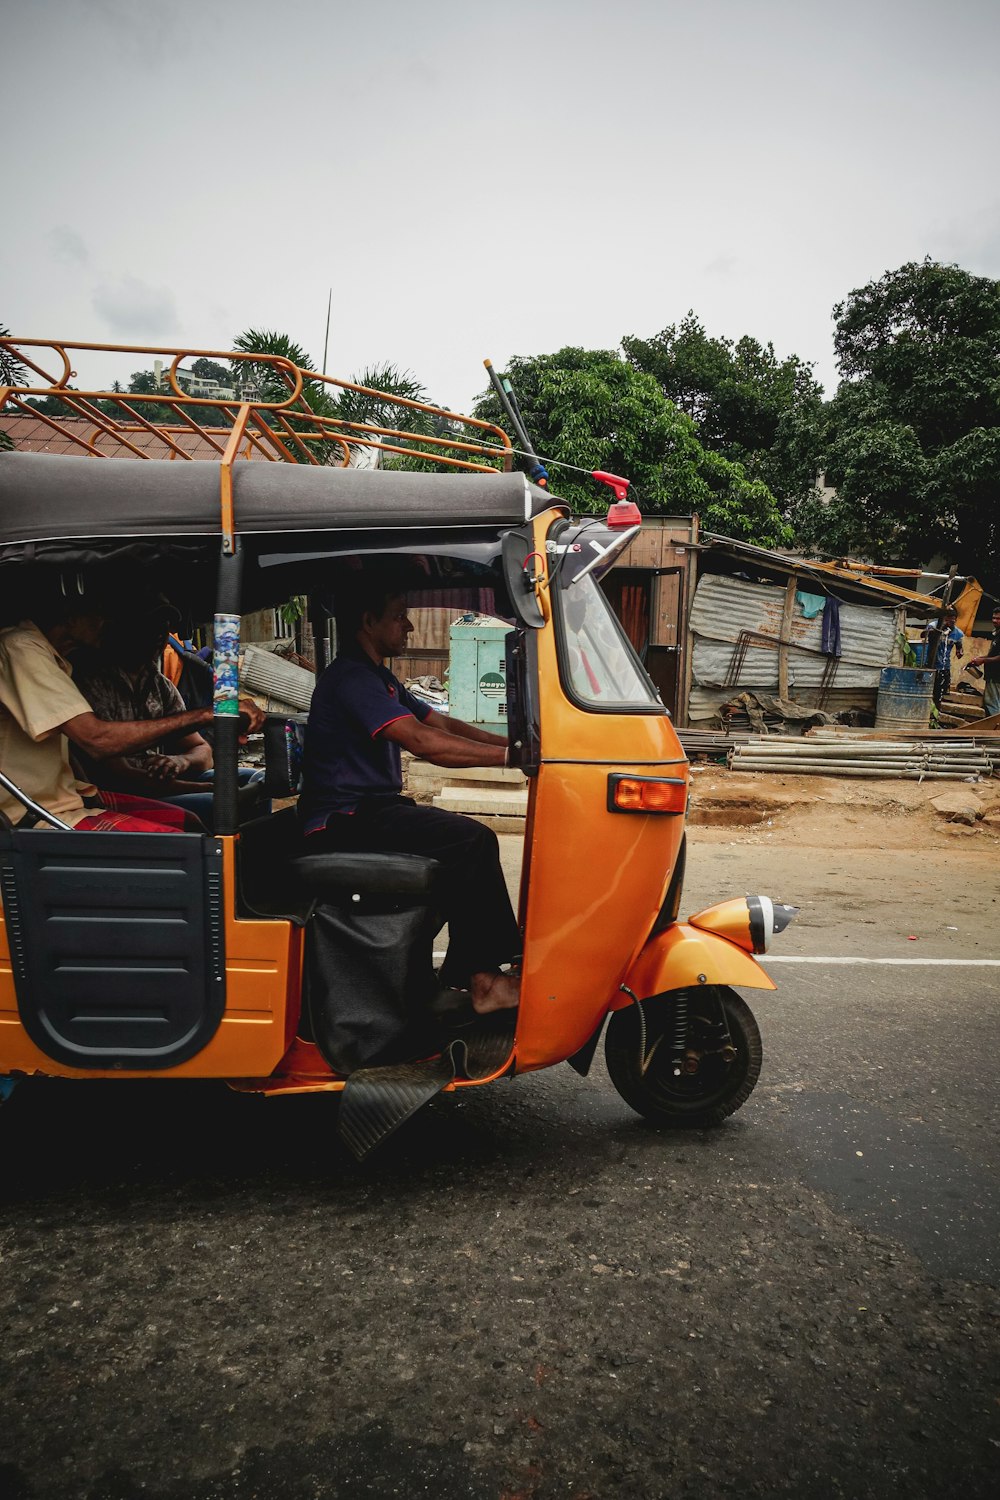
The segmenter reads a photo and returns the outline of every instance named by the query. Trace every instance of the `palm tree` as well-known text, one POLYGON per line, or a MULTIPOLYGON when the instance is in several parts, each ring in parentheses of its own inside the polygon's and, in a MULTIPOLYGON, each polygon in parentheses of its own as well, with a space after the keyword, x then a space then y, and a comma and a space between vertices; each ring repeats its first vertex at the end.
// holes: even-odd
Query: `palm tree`
MULTIPOLYGON (((24 386, 30 384, 29 371, 8 348, 0 347, 0 386, 24 386)), ((13 450, 14 444, 7 432, 0 431, 0 450, 13 450)), ((0 338, 10 338, 10 329, 5 325, 0 324, 0 338)))
MULTIPOLYGON (((261 330, 250 328, 233 339, 233 350, 241 353, 280 356, 302 369, 314 370, 311 359, 304 349, 285 334, 274 330, 261 330)), ((241 360, 234 363, 232 374, 233 382, 238 391, 252 384, 261 400, 271 402, 280 402, 289 395, 289 387, 272 363, 241 360)))
MULTIPOLYGON (((291 393, 291 376, 286 379, 280 368, 265 360, 239 360, 232 365, 232 383, 244 398, 269 403, 283 403, 291 393)), ((301 369, 312 371, 314 367, 310 357, 301 346, 279 331, 250 328, 233 339, 233 349, 245 354, 279 356, 301 369)), ((300 399, 316 416, 336 416, 338 406, 322 384, 306 379, 303 384, 300 399)), ((310 451, 320 463, 339 463, 343 450, 339 444, 311 439, 310 451)), ((309 419, 288 409, 283 416, 293 429, 310 429, 309 419)), ((281 425, 277 417, 262 413, 258 418, 277 430, 281 425)), ((309 462, 295 443, 287 446, 297 462, 309 462)))
MULTIPOLYGON (((23 363, 9 349, 0 347, 0 386, 21 386, 30 385, 29 372, 23 363)), ((11 332, 7 326, 0 324, 0 338, 11 338, 11 332)))
POLYGON ((337 415, 347 421, 371 424, 410 431, 423 430, 426 425, 426 414, 401 406, 385 398, 395 396, 419 402, 427 402, 428 398, 424 387, 407 371, 400 371, 394 364, 366 368, 352 377, 352 383, 369 388, 384 395, 369 395, 345 389, 340 393, 337 415))

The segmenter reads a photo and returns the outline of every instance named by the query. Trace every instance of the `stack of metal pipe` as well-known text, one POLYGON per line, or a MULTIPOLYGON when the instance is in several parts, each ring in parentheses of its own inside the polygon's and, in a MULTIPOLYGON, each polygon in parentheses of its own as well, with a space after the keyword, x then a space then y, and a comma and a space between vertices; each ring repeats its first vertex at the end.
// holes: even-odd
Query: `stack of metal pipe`
POLYGON ((976 723, 971 723, 962 731, 945 729, 917 731, 897 732, 888 737, 869 730, 856 730, 837 725, 817 726, 808 732, 809 741, 837 739, 842 743, 850 743, 887 738, 897 741, 930 743, 938 750, 947 748, 953 744, 973 745, 990 759, 995 775, 1000 769, 1000 731, 977 731, 976 723))
POLYGON ((676 731, 682 747, 689 756, 696 754, 719 754, 730 750, 735 746, 747 743, 752 737, 749 731, 734 733, 728 731, 683 727, 676 731))
POLYGON ((967 780, 991 775, 991 756, 970 741, 950 741, 943 743, 866 739, 851 742, 786 736, 757 736, 747 744, 734 747, 728 759, 733 770, 866 778, 927 780, 934 779, 967 780))

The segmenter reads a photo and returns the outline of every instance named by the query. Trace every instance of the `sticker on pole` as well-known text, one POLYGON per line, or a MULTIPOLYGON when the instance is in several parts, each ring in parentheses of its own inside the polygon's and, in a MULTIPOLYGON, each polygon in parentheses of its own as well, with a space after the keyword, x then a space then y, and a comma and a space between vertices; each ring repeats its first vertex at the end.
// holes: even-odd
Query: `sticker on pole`
POLYGON ((213 713, 217 716, 233 717, 239 715, 239 652, 241 616, 222 613, 214 616, 213 661, 213 713))

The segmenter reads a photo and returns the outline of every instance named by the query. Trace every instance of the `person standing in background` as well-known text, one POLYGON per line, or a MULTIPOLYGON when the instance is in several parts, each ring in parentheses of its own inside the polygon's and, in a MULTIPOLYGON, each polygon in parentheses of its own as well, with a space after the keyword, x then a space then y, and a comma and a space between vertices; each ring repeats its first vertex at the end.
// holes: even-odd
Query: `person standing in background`
POLYGON ((984 672, 984 709, 987 716, 1000 715, 1000 605, 993 610, 992 617, 993 633, 987 654, 971 659, 970 665, 982 667, 984 672))
POLYGON ((925 633, 928 640, 928 650, 932 639, 937 633, 938 641, 934 662, 935 676, 932 692, 934 706, 939 709, 943 698, 950 688, 952 650, 959 660, 963 655, 964 634, 957 626, 957 611, 949 606, 943 610, 940 618, 929 625, 925 633))

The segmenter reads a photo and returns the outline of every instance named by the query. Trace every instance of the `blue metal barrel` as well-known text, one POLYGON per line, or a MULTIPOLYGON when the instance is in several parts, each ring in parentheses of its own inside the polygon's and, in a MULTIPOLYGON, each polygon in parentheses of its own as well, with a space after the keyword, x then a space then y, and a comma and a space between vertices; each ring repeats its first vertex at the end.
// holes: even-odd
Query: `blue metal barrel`
POLYGON ((877 704, 876 728, 891 731, 924 729, 929 726, 935 670, 926 668, 888 667, 881 670, 877 704))

